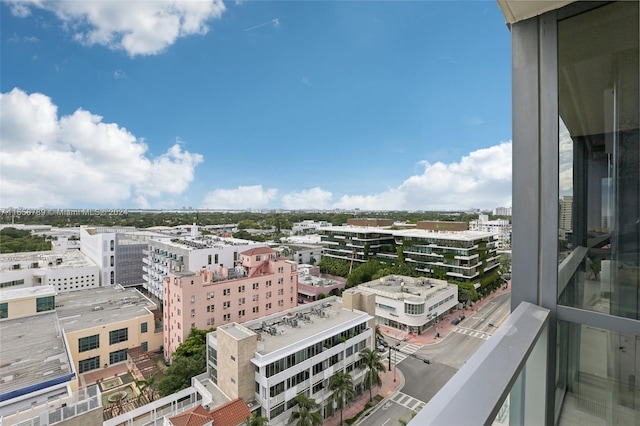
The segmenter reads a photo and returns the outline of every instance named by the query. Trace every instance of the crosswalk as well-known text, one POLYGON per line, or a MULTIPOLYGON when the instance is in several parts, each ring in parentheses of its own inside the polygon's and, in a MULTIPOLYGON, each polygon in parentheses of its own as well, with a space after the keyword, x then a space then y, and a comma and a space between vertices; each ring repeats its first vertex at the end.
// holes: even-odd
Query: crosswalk
POLYGON ((484 340, 488 340, 491 335, 487 333, 463 327, 458 326, 453 329, 454 332, 479 338, 484 340))
POLYGON ((396 403, 405 407, 413 411, 419 411, 425 404, 424 402, 401 392, 398 392, 390 398, 396 403))
POLYGON ((402 347, 401 347, 399 351, 391 351, 391 357, 393 365, 396 365, 405 360, 406 358, 414 353, 422 347, 419 345, 412 344, 408 344, 402 347))

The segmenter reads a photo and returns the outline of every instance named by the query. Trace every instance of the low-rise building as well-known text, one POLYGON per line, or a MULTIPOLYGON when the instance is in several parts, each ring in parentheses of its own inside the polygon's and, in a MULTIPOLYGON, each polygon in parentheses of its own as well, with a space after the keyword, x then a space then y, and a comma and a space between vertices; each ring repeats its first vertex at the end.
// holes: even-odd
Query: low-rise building
POLYGON ((232 322, 243 322, 276 312, 296 307, 298 295, 298 280, 297 263, 286 259, 277 258, 275 250, 267 247, 257 247, 239 253, 240 265, 230 268, 219 266, 215 270, 203 269, 197 272, 173 273, 164 281, 163 299, 164 331, 164 359, 169 362, 174 351, 187 337, 191 328, 206 329, 232 322))
POLYGON ((0 254, 0 288, 18 287, 45 286, 52 285, 58 293, 85 289, 96 288, 100 286, 99 273, 99 267, 79 250, 68 250, 66 251, 49 251, 0 254))
POLYGON ((331 295, 338 295, 345 287, 347 281, 339 281, 327 278, 323 278, 306 273, 300 273, 298 277, 298 290, 299 302, 311 302, 319 299, 320 295, 328 296, 331 295))
POLYGON ((477 220, 469 221, 469 230, 474 231, 488 232, 496 235, 497 246, 499 250, 509 250, 511 247, 511 242, 512 226, 508 220, 504 219, 489 220, 488 215, 480 214, 477 220))
POLYGON ((439 321, 439 319, 448 314, 458 306, 458 287, 445 281, 431 278, 419 278, 391 275, 357 286, 357 290, 365 294, 374 294, 376 305, 375 315, 376 323, 388 326, 410 334, 420 334, 439 321))
POLYGON ((322 254, 322 245, 302 244, 284 244, 277 248, 278 253, 283 256, 300 264, 317 264, 320 262, 322 254))
POLYGON ((296 406, 294 398, 301 393, 305 393, 319 404, 323 419, 332 416, 336 409, 328 388, 331 377, 338 371, 350 373, 353 378, 356 394, 364 392, 363 381, 364 372, 359 369, 360 361, 359 352, 365 348, 372 348, 374 329, 373 313, 375 308, 375 297, 352 289, 344 292, 342 300, 333 297, 241 324, 235 323, 223 325, 207 336, 207 370, 211 381, 225 394, 232 398, 243 398, 252 411, 260 409, 261 415, 268 418, 269 425, 276 426, 285 425, 296 406))

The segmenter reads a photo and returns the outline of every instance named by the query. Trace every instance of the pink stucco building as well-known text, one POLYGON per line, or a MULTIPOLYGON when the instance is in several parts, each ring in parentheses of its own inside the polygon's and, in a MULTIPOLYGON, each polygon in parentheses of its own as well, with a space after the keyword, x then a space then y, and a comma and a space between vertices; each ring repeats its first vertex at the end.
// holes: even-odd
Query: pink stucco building
POLYGON ((191 328, 206 329, 232 322, 240 323, 297 306, 298 282, 297 263, 283 258, 277 258, 275 250, 265 247, 258 247, 240 253, 241 264, 233 268, 219 267, 215 270, 204 269, 197 272, 172 273, 164 281, 163 315, 164 319, 164 357, 169 363, 176 348, 189 334, 191 328))

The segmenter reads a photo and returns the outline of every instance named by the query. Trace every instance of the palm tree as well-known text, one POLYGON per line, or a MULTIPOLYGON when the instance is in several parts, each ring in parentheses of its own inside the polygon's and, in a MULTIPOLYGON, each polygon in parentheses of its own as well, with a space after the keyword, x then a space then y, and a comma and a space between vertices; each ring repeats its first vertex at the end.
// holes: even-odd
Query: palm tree
POLYGON ((356 396, 355 395, 353 380, 349 373, 338 371, 330 378, 329 389, 334 392, 332 394, 332 399, 340 404, 340 425, 343 421, 343 409, 346 401, 356 396))
POLYGON ((384 336, 378 324, 377 326, 376 324, 375 328, 375 332, 376 342, 379 340, 384 340, 384 336))
POLYGON ((138 404, 139 403, 143 395, 146 395, 150 403, 152 401, 153 393, 153 387, 155 383, 155 373, 148 377, 148 379, 140 380, 135 380, 135 384, 139 391, 137 399, 138 404))
POLYGON ((265 417, 259 416, 257 412, 254 412, 252 416, 247 417, 244 422, 244 426, 263 426, 267 425, 268 419, 265 417))
POLYGON ((296 422, 296 426, 321 426, 323 423, 322 415, 318 411, 320 407, 313 398, 309 398, 303 392, 294 398, 298 406, 298 411, 292 413, 288 421, 290 423, 296 422))
POLYGON ((365 384, 369 386, 370 394, 370 401, 372 401, 372 391, 373 385, 382 386, 382 381, 379 374, 385 371, 385 367, 378 352, 369 348, 364 348, 360 353, 360 358, 362 362, 359 367, 362 370, 366 370, 364 378, 365 384))

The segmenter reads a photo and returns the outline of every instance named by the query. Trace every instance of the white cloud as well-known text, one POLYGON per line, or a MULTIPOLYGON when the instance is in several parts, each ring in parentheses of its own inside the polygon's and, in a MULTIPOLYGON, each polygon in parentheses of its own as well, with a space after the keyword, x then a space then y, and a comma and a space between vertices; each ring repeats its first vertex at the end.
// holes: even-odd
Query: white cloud
POLYGON ((123 49, 130 56, 158 54, 182 37, 206 34, 208 30, 207 21, 220 17, 225 10, 222 0, 153 0, 129 2, 100 0, 96 1, 66 1, 14 0, 9 3, 14 16, 26 17, 30 14, 29 7, 36 7, 53 12, 62 22, 64 27, 70 31, 76 41, 89 45, 99 44, 117 50, 123 49))
POLYGON ((116 69, 113 74, 115 79, 126 79, 127 77, 126 73, 121 69, 116 69))
POLYGON ((332 193, 324 190, 318 187, 315 187, 310 189, 286 194, 282 197, 282 208, 293 210, 302 209, 325 209, 329 207, 329 203, 332 197, 332 193))
POLYGON ((158 158, 150 158, 146 143, 115 123, 104 123, 101 117, 80 109, 69 115, 58 117, 56 106, 49 97, 39 93, 28 94, 17 88, 8 93, 0 95, 0 125, 2 129, 0 155, 0 193, 2 206, 45 207, 67 207, 80 204, 111 206, 135 203, 140 206, 150 206, 150 199, 182 193, 193 179, 195 167, 202 161, 202 155, 184 151, 178 142, 158 158))
POLYGON ((396 188, 372 195, 344 195, 333 207, 350 209, 355 208, 377 210, 431 210, 466 209, 471 207, 488 208, 504 205, 511 206, 511 182, 512 146, 511 142, 505 142, 498 145, 472 152, 455 163, 447 164, 440 162, 434 163, 422 162, 424 169, 423 174, 411 176, 396 188))
POLYGON ((278 191, 272 188, 267 189, 263 189, 262 185, 254 185, 250 186, 240 186, 235 189, 217 189, 211 192, 206 195, 202 207, 216 209, 238 209, 266 207, 272 201, 276 198, 278 191))

